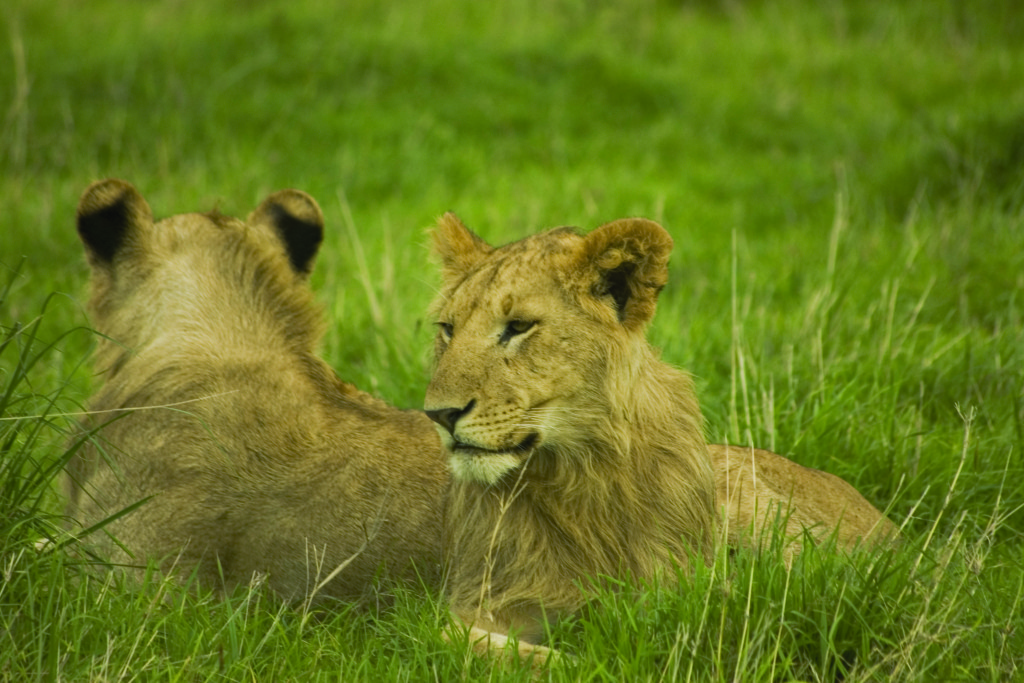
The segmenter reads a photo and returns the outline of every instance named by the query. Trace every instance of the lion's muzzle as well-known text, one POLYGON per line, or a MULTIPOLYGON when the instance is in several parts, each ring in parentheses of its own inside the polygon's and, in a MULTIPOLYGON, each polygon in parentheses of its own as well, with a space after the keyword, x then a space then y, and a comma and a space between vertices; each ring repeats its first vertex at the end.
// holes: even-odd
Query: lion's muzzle
POLYGON ((430 410, 425 411, 427 416, 432 420, 446 429, 453 437, 458 420, 470 412, 477 402, 473 399, 462 408, 446 408, 430 410))

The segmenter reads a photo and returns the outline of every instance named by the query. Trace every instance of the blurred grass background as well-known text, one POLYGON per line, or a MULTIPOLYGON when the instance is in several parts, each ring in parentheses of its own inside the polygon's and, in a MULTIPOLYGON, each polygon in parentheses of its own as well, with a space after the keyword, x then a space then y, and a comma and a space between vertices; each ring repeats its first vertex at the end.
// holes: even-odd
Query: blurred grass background
MULTIPOLYGON (((484 4, 455 0, 377 2, 121 0, 8 0, 0 11, 0 284, 0 323, 10 341, 0 353, 0 377, 13 389, 29 325, 50 348, 18 383, 4 419, 80 407, 95 384, 84 362, 92 343, 82 305, 88 273, 73 226, 77 197, 90 181, 114 175, 135 183, 159 215, 214 208, 244 216, 270 191, 294 186, 314 194, 325 211, 328 233, 313 281, 331 324, 323 352, 342 377, 401 406, 419 406, 429 373, 430 321, 423 318, 437 279, 427 256, 425 228, 448 209, 493 243, 559 224, 590 228, 626 214, 662 221, 676 241, 671 276, 650 334, 667 360, 697 375, 711 440, 758 444, 845 477, 905 527, 912 544, 933 534, 975 574, 941 588, 888 587, 853 578, 850 641, 860 643, 855 667, 832 639, 837 621, 822 624, 823 640, 779 652, 775 630, 765 630, 763 655, 750 655, 746 630, 720 646, 698 679, 824 678, 1010 680, 1022 667, 1020 601, 1024 556, 1024 224, 1024 15, 1013 0, 901 0, 889 3, 794 0, 558 0, 484 4), (876 627, 865 615, 872 591, 904 618, 876 627), (745 669, 747 654, 770 666, 745 669)), ((7 593, 0 591, 0 677, 112 678, 147 661, 145 677, 262 677, 293 678, 312 662, 273 603, 252 619, 285 640, 241 629, 227 657, 190 629, 195 610, 215 610, 222 635, 259 597, 217 607, 190 603, 166 617, 184 644, 164 658, 118 639, 93 641, 76 625, 99 619, 91 582, 64 586, 65 566, 40 570, 23 552, 32 535, 9 515, 4 560, 7 593), (282 670, 268 669, 267 653, 240 655, 253 640, 287 651, 282 670), (105 651, 119 666, 96 668, 105 651)), ((443 666, 407 641, 427 640, 437 610, 410 597, 397 621, 356 621, 354 641, 338 635, 340 616, 315 634, 343 653, 377 644, 393 654, 340 668, 344 680, 436 678, 459 668, 454 654, 443 666)), ((52 417, 38 436, 0 435, 29 456, 19 469, 58 461, 70 421, 52 417)), ((103 625, 144 623, 152 594, 130 592, 103 625)), ((666 677, 665 660, 615 654, 623 676, 666 677)), ((755 561, 745 576, 766 595, 790 581, 755 561)), ((766 605, 764 623, 799 621, 792 606, 766 605)), ((43 480, 32 515, 60 510, 43 480)), ((618 670, 580 665, 565 676, 600 680, 618 670)), ((730 597, 700 633, 723 633, 730 597)), ((812 580, 847 574, 828 563, 812 580)))

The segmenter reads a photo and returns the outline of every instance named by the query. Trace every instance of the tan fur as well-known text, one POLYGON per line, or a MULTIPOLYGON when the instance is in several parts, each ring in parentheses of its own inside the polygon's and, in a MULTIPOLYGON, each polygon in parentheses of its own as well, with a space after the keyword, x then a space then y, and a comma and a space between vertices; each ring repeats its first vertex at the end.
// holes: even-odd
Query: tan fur
POLYGON ((315 353, 324 324, 306 280, 322 236, 323 218, 311 197, 293 189, 271 195, 244 221, 215 214, 182 214, 154 223, 148 206, 133 186, 110 179, 93 184, 80 199, 78 225, 92 270, 91 315, 100 338, 95 362, 104 384, 88 405, 94 413, 84 424, 98 433, 68 464, 69 514, 85 528, 149 496, 148 502, 89 537, 99 550, 116 562, 137 566, 153 557, 185 574, 196 568, 202 584, 230 586, 262 573, 271 587, 288 598, 304 598, 336 568, 345 567, 318 594, 350 599, 362 596, 382 569, 386 577, 411 578, 416 570, 430 582, 440 580, 440 499, 447 478, 437 436, 429 420, 420 412, 397 410, 341 381, 315 353))
POLYGON ((603 576, 672 579, 676 566, 710 557, 716 526, 714 479, 703 435, 703 424, 690 377, 663 364, 643 337, 658 291, 665 284, 671 239, 657 224, 639 219, 611 223, 584 237, 561 228, 492 250, 449 215, 442 218, 433 237, 446 274, 434 312, 441 325, 436 347, 436 369, 425 398, 428 414, 452 430, 440 429, 454 477, 446 501, 445 547, 451 608, 459 620, 499 635, 517 630, 522 639, 535 644, 542 635, 544 620, 578 610, 587 598, 580 585, 603 576))
POLYGON ((718 536, 717 510, 725 510, 728 542, 736 546, 754 546, 772 527, 777 513, 791 513, 786 529, 789 557, 799 549, 805 526, 818 538, 843 521, 838 541, 845 545, 877 528, 892 526, 851 487, 833 476, 801 467, 773 453, 705 445, 701 415, 690 377, 660 361, 644 334, 667 276, 672 240, 658 224, 642 219, 617 220, 583 236, 563 227, 499 248, 491 248, 450 213, 440 219, 433 235, 444 278, 433 311, 439 326, 435 349, 435 373, 426 394, 427 413, 438 423, 453 475, 445 506, 445 547, 450 605, 455 620, 469 627, 476 651, 494 653, 513 631, 521 637, 518 654, 544 660, 552 653, 540 645, 545 621, 578 610, 587 599, 586 585, 602 576, 641 581, 659 576, 670 581, 677 566, 707 559, 718 536))
POLYGON ((869 548, 897 538, 896 527, 847 482, 832 474, 800 465, 780 455, 762 449, 708 445, 715 472, 718 502, 724 508, 723 523, 726 543, 733 548, 758 546, 770 542, 776 529, 784 535, 783 554, 788 564, 802 548, 805 532, 817 542, 832 540, 841 549, 852 550, 863 544, 869 548))

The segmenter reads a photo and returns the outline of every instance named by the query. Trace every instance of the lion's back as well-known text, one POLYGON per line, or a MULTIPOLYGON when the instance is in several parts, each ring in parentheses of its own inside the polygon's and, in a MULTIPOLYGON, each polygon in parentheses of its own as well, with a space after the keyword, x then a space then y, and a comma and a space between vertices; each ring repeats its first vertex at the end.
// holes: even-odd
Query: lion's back
POLYGON ((322 314, 306 282, 322 237, 322 216, 312 197, 291 189, 272 194, 244 221, 217 214, 180 214, 154 223, 148 205, 130 184, 109 179, 90 186, 79 203, 79 229, 93 273, 90 311, 100 339, 95 362, 105 382, 90 402, 90 415, 83 423, 83 444, 67 465, 69 512, 81 531, 105 523, 87 541, 114 561, 140 567, 153 560, 184 574, 197 570, 200 583, 214 586, 244 583, 261 573, 275 590, 289 597, 308 596, 337 569, 338 573, 319 593, 353 598, 370 589, 378 576, 412 577, 411 565, 429 577, 440 562, 440 499, 446 479, 437 433, 423 414, 400 411, 342 381, 314 352, 323 330, 322 314))

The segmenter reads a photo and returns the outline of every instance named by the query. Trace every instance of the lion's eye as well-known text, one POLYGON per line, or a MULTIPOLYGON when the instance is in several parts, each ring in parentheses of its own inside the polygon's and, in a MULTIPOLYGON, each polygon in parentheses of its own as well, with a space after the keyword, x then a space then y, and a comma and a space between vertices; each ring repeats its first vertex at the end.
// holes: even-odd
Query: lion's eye
POLYGON ((436 324, 440 331, 441 335, 446 341, 451 339, 453 332, 453 326, 451 323, 443 322, 437 322, 436 324))
POLYGON ((511 320, 506 325, 498 342, 502 344, 506 343, 514 337, 522 334, 530 330, 536 325, 536 321, 518 320, 511 320))

